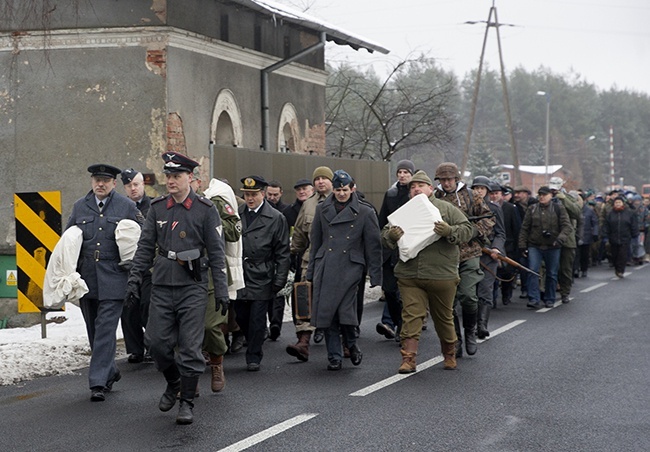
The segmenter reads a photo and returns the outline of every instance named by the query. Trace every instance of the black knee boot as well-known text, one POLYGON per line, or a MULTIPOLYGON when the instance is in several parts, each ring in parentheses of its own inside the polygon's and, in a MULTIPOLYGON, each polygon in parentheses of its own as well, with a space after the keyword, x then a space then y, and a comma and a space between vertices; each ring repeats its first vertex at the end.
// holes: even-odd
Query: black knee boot
POLYGON ((480 339, 484 339, 490 335, 488 328, 488 322, 491 310, 491 306, 483 303, 479 303, 477 322, 477 337, 480 339))
POLYGON ((463 326, 465 337, 465 349, 468 355, 474 355, 477 350, 477 338, 476 334, 477 330, 477 312, 471 313, 464 311, 462 315, 463 319, 463 326))
POLYGON ((181 377, 181 393, 179 411, 176 420, 176 424, 191 424, 193 421, 193 408, 194 406, 193 401, 198 383, 199 377, 181 377))
POLYGON ((159 402, 159 409, 164 412, 169 411, 175 404, 177 395, 181 388, 181 376, 176 364, 173 364, 162 372, 167 382, 167 387, 159 402))

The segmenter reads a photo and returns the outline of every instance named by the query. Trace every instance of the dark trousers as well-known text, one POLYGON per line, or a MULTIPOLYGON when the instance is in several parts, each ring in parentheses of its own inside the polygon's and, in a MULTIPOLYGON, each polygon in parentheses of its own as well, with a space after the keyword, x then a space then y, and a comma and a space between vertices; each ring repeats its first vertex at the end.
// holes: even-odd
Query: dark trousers
POLYGON ((148 320, 152 284, 151 277, 147 275, 148 271, 143 278, 141 286, 140 300, 136 303, 129 307, 124 307, 121 318, 121 324, 127 353, 131 354, 144 355, 146 346, 144 339, 144 333, 148 320))
POLYGON ((351 325, 339 325, 338 313, 332 320, 329 328, 325 329, 325 338, 329 361, 341 361, 343 358, 343 351, 342 346, 344 344, 348 349, 356 344, 355 331, 355 326, 351 325), (341 334, 343 337, 343 344, 341 340, 341 334))
POLYGON ((510 265, 504 264, 497 268, 497 275, 502 281, 495 280, 495 289, 493 297, 493 306, 496 306, 497 298, 497 289, 500 284, 502 301, 510 302, 512 297, 513 289, 516 283, 516 277, 517 269, 510 265))
POLYGON ((145 334, 145 339, 150 348, 150 352, 158 370, 163 371, 176 364, 182 377, 198 377, 205 371, 205 360, 202 354, 202 347, 204 336, 205 314, 208 298, 207 283, 184 286, 171 286, 153 285, 149 313, 149 320, 145 334))
POLYGON ((402 319, 401 315, 402 305, 399 292, 398 281, 394 274, 394 266, 389 259, 388 261, 384 262, 382 269, 382 288, 384 292, 386 303, 385 307, 389 314, 393 327, 398 329, 401 327, 402 319))
POLYGON ((285 300, 284 296, 279 296, 271 300, 268 307, 268 317, 270 326, 275 325, 281 329, 283 321, 284 309, 285 300))
MULTIPOLYGON (((527 285, 529 274, 527 271, 520 271, 519 274, 520 279, 521 283, 521 291, 523 292, 527 292, 528 290, 528 285, 527 285)), ((529 268, 529 266, 528 257, 525 257, 521 256, 518 261, 522 265, 528 268, 529 268)), ((535 277, 534 275, 531 277, 535 277)))
POLYGON ((615 244, 610 242, 610 250, 612 257, 612 261, 614 266, 615 272, 620 273, 624 273, 627 262, 628 257, 629 243, 615 244))
POLYGON ((92 352, 89 370, 89 387, 104 387, 109 379, 118 371, 115 363, 116 343, 116 331, 122 310, 123 300, 102 300, 81 298, 80 306, 85 323, 90 345, 92 352))
POLYGON ((358 285, 356 298, 357 300, 357 319, 360 326, 362 318, 364 304, 365 288, 367 273, 364 269, 363 275, 362 273, 361 279, 358 285))
POLYGON ((247 364, 252 363, 261 363, 263 356, 263 352, 262 347, 265 339, 266 321, 266 317, 271 300, 238 300, 234 302, 237 322, 245 336, 247 341, 246 358, 247 364))
POLYGON ((558 282, 560 286, 560 291, 561 295, 566 296, 570 294, 573 281, 574 262, 576 254, 576 248, 561 247, 560 260, 558 275, 558 282))
POLYGON ((578 247, 579 253, 579 268, 583 273, 588 271, 591 259, 591 250, 592 244, 585 244, 578 247))

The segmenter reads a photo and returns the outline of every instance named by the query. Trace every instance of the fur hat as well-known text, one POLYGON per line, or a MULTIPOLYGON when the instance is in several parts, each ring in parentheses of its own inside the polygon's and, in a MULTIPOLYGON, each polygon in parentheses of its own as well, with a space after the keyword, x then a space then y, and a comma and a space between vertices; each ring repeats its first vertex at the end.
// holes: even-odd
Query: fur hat
POLYGON ((435 175, 434 179, 449 178, 453 178, 460 179, 460 173, 458 167, 455 163, 451 162, 443 162, 436 168, 435 175))

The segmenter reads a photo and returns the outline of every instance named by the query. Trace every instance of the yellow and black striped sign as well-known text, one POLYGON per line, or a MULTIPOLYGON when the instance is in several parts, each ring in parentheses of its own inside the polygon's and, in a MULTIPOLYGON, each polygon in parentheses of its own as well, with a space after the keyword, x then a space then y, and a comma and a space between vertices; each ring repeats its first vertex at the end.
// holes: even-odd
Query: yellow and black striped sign
POLYGON ((59 191, 47 192, 14 193, 14 201, 16 228, 16 261, 18 281, 18 313, 40 312, 43 307, 43 287, 47 263, 55 246, 60 238, 62 229, 61 214, 61 196, 59 191))

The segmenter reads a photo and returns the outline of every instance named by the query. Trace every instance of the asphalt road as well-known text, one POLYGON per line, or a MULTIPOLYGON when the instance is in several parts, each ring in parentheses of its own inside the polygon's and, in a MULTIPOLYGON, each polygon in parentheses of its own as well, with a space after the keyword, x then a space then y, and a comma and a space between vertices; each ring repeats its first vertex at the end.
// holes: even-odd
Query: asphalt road
POLYGON ((205 451, 232 450, 275 451, 460 451, 650 451, 650 302, 649 265, 629 268, 625 280, 613 279, 613 271, 605 265, 591 269, 588 277, 575 280, 571 303, 537 311, 526 308, 524 299, 492 311, 490 322, 491 338, 480 344, 477 355, 460 359, 458 371, 443 371, 439 344, 430 326, 421 339, 417 373, 401 378, 396 372, 400 362, 398 345, 374 332, 383 303, 367 304, 359 343, 364 353, 363 363, 355 368, 347 359, 341 372, 328 372, 324 342, 313 347, 309 363, 299 363, 283 351, 294 338, 291 324, 285 324, 279 341, 266 343, 261 372, 246 372, 243 352, 226 358, 227 387, 221 394, 210 393, 208 371, 201 377, 201 396, 196 400, 195 421, 191 426, 175 425, 176 408, 164 414, 156 406, 166 383, 151 365, 120 362, 123 377, 104 403, 90 403, 85 369, 76 375, 44 378, 0 388, 0 437, 3 451, 103 451, 180 450, 205 451))

